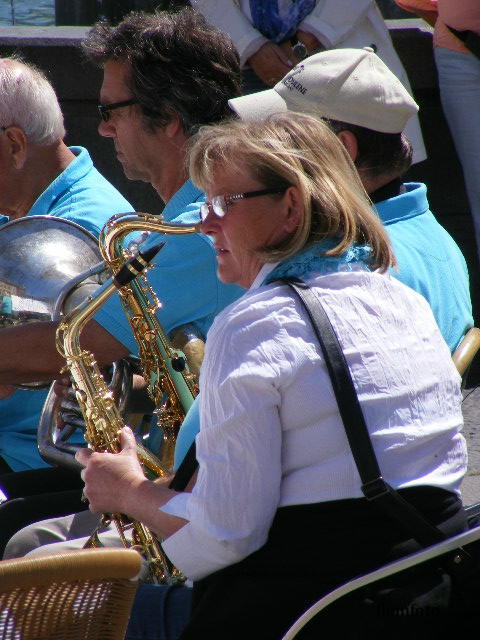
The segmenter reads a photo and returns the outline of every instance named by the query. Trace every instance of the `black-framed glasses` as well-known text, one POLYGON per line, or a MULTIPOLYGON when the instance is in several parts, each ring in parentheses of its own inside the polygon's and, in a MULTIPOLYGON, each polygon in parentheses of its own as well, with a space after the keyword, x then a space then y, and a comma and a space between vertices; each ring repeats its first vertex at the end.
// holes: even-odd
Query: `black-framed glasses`
POLYGON ((104 105, 102 104, 98 104, 98 109, 101 119, 105 122, 109 121, 111 111, 119 108, 128 106, 133 105, 138 103, 137 99, 132 98, 132 99, 104 105))
POLYGON ((206 218, 211 210, 218 218, 223 218, 226 214, 230 205, 239 200, 267 195, 284 193, 288 187, 283 188, 269 188, 253 191, 230 195, 222 195, 214 196, 210 202, 204 202, 200 208, 200 217, 202 222, 205 222, 206 218))

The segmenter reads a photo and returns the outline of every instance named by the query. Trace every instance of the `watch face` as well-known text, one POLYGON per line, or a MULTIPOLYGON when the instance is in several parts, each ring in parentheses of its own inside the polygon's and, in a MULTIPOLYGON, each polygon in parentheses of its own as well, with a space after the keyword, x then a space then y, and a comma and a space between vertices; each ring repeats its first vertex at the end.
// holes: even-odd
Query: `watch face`
POLYGON ((306 57, 307 57, 308 52, 306 47, 304 43, 300 42, 296 42, 294 46, 293 47, 293 52, 297 59, 302 60, 306 57))

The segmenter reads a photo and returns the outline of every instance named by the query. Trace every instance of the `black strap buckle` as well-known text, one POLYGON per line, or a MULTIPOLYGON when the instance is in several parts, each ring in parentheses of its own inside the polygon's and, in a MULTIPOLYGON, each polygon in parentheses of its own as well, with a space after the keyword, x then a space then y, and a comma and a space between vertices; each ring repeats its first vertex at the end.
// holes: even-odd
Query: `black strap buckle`
POLYGON ((362 485, 361 488, 364 495, 367 500, 372 501, 384 496, 392 493, 392 489, 388 483, 384 480, 382 476, 379 477, 362 485))

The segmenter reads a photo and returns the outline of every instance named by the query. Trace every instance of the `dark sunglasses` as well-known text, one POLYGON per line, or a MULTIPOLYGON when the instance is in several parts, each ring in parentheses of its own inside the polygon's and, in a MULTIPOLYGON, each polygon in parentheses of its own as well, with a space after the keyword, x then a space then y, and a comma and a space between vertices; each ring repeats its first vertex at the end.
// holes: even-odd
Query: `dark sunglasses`
POLYGON ((139 101, 133 98, 128 100, 104 105, 99 103, 97 107, 100 115, 100 116, 104 122, 108 121, 110 117, 110 111, 123 107, 133 105, 138 103, 139 101))

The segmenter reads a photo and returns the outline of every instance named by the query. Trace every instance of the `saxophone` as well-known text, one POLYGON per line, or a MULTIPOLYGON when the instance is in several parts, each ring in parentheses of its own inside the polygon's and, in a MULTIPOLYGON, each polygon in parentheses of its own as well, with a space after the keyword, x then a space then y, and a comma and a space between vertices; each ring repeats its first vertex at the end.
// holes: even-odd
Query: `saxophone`
MULTIPOLYGON (((137 443, 137 454, 147 476, 151 478, 164 477, 171 473, 177 431, 198 390, 194 377, 188 370, 185 360, 178 350, 173 349, 155 314, 160 303, 142 273, 161 245, 155 246, 130 258, 125 262, 126 254, 122 246, 123 238, 134 231, 153 231, 170 234, 184 234, 197 232, 197 225, 166 225, 160 217, 147 214, 124 214, 109 221, 101 234, 100 247, 106 264, 114 274, 110 283, 88 298, 65 317, 57 327, 56 348, 66 361, 66 368, 72 376, 76 396, 86 423, 85 438, 90 448, 96 451, 118 452, 120 448, 118 433, 125 424, 92 353, 81 348, 80 336, 84 327, 97 311, 115 292, 119 293, 137 342, 150 397, 157 405, 157 422, 162 430, 163 440, 159 458, 137 443)), ((173 584, 185 579, 170 563, 153 533, 139 521, 129 519, 121 514, 105 514, 102 518, 103 525, 113 521, 124 546, 137 549, 147 560, 150 582, 173 584)), ((98 546, 98 533, 94 531, 87 546, 98 546)))
MULTIPOLYGON (((146 382, 148 395, 156 408, 154 412, 162 437, 160 452, 160 462, 168 469, 172 469, 176 437, 180 426, 198 391, 197 380, 188 367, 183 353, 172 347, 171 343, 156 316, 156 311, 161 305, 153 289, 149 286, 145 276, 141 274, 127 286, 120 288, 119 293, 121 301, 138 345, 143 374, 146 382)), ((191 233, 199 231, 196 225, 165 224, 158 216, 147 214, 127 214, 115 215, 106 223, 101 232, 99 242, 101 253, 107 265, 116 273, 128 256, 123 248, 123 242, 126 236, 134 231, 155 231, 167 234, 191 233)), ((203 342, 199 340, 191 340, 188 344, 190 349, 189 362, 197 361, 203 357, 203 342)), ((185 343, 181 347, 186 351, 185 343)))

